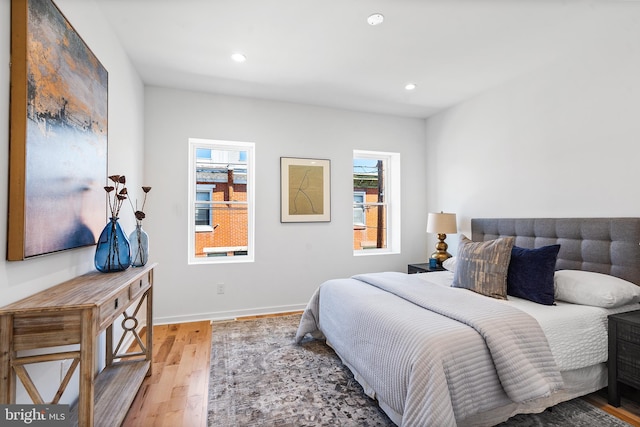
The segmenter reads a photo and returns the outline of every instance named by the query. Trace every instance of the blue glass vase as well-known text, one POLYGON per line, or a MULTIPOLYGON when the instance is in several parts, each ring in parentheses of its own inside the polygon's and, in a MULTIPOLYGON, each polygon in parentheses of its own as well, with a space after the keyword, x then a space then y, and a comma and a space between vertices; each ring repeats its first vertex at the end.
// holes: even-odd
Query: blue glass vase
POLYGON ((118 222, 118 217, 112 217, 103 230, 98 240, 94 261, 96 269, 101 272, 112 272, 125 270, 131 265, 130 245, 128 240, 118 222))
POLYGON ((141 224, 137 224, 135 230, 129 235, 129 239, 131 252, 131 267, 137 267, 144 266, 148 260, 148 255, 149 241, 148 235, 145 230, 143 230, 141 224))

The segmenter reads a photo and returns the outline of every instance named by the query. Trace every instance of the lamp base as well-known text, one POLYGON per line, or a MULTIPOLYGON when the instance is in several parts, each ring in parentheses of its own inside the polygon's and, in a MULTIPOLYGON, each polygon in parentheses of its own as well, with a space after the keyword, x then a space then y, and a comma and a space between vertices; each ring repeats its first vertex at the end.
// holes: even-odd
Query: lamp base
POLYGON ((439 267, 441 267, 443 262, 447 259, 453 256, 447 252, 448 246, 445 242, 446 234, 438 234, 439 241, 436 245, 436 251, 431 254, 430 258, 436 259, 439 267))
POLYGON ((432 259, 436 259, 437 263, 438 266, 441 267, 443 262, 447 259, 452 257, 453 256, 449 253, 445 251, 446 252, 441 252, 435 251, 437 252, 432 253, 430 257, 432 259))

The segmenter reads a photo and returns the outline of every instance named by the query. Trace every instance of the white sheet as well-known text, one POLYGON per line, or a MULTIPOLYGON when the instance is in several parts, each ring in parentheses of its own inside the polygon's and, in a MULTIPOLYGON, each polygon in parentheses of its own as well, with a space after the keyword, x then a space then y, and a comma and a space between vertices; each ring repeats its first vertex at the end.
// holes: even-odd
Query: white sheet
MULTIPOLYGON (((546 306, 516 297, 509 296, 507 301, 500 301, 526 312, 537 320, 546 336, 552 353, 560 371, 568 371, 606 362, 608 358, 608 328, 607 315, 640 309, 640 305, 636 303, 612 309, 580 305, 558 301, 552 306, 546 306)), ((443 286, 450 286, 453 279, 453 273, 448 271, 417 274, 426 282, 443 286)))

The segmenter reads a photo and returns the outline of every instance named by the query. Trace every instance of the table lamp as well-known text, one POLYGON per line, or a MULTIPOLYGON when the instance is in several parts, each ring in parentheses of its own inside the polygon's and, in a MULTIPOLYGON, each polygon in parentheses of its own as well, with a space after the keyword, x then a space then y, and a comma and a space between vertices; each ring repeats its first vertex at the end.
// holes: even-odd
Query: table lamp
POLYGON ((445 243, 446 233, 453 234, 457 233, 456 218, 456 213, 445 213, 441 212, 439 213, 429 213, 428 215, 427 228, 426 233, 437 233, 439 242, 436 245, 436 251, 431 254, 430 258, 436 259, 438 266, 442 266, 442 262, 451 257, 452 255, 447 252, 448 245, 445 243))

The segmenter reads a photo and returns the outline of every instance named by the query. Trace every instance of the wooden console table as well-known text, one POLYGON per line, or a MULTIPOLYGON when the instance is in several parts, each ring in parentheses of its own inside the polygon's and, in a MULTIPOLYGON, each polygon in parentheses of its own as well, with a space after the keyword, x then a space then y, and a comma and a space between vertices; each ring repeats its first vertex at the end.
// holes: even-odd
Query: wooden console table
POLYGON ((77 403, 72 406, 72 423, 81 427, 104 426, 112 427, 121 424, 145 376, 151 375, 152 348, 152 292, 154 264, 114 273, 91 272, 42 291, 0 309, 0 404, 15 403, 17 377, 35 404, 57 404, 70 381, 75 370, 79 365, 79 395, 77 403), (43 398, 24 367, 29 363, 71 360, 70 365, 54 397, 49 400, 43 398), (106 331, 106 367, 98 375, 97 368, 98 342, 101 331, 106 331), (138 312, 146 301, 146 339, 144 343, 138 334, 138 312), (123 348, 127 334, 132 334, 140 350, 129 352, 123 348), (121 317, 123 332, 118 342, 114 345, 114 321, 121 317), (26 356, 17 352, 44 348, 45 354, 26 356), (62 351, 52 347, 78 345, 78 350, 62 351))

